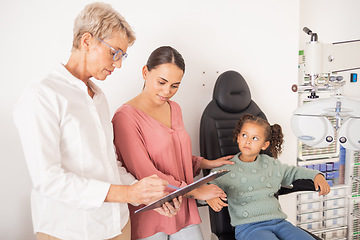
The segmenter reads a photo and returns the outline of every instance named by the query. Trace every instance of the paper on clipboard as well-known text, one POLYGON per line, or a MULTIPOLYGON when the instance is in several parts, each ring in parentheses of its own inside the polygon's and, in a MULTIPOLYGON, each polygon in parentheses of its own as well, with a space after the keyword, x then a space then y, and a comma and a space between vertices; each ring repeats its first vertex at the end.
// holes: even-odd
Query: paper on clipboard
POLYGON ((229 170, 223 169, 224 170, 220 170, 212 172, 206 176, 194 182, 183 188, 179 189, 160 199, 159 200, 148 205, 135 211, 135 214, 141 212, 154 209, 160 207, 166 202, 168 202, 177 197, 184 195, 189 192, 196 188, 200 187, 200 186, 213 180, 229 172, 229 170))

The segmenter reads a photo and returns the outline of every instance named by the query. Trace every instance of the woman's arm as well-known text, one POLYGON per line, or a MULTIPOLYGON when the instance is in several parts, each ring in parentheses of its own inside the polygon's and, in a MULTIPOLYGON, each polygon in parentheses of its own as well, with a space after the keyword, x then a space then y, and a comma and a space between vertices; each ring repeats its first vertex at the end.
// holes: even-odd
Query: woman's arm
POLYGON ((220 198, 225 198, 227 197, 223 190, 217 186, 213 184, 207 184, 200 186, 201 187, 195 189, 184 195, 184 197, 191 198, 193 198, 201 200, 207 200, 219 197, 220 198))
POLYGON ((132 185, 111 185, 107 194, 105 201, 108 202, 134 203, 135 204, 149 204, 165 196, 164 192, 165 188, 168 183, 155 175, 152 175, 141 180, 132 185))
POLYGON ((208 160, 203 158, 200 164, 200 168, 203 169, 211 169, 222 166, 227 164, 232 165, 234 164, 234 162, 228 160, 234 157, 234 155, 230 155, 228 156, 223 157, 213 160, 208 160))

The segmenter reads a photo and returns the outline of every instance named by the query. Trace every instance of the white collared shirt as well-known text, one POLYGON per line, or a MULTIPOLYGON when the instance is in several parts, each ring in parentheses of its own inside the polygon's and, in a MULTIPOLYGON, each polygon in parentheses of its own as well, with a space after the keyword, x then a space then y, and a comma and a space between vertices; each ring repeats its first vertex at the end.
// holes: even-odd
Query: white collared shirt
POLYGON ((31 204, 34 232, 42 232, 65 240, 106 239, 119 235, 129 218, 127 203, 104 203, 110 184, 128 185, 132 184, 137 180, 125 170, 116 159, 113 143, 113 133, 107 100, 102 92, 92 81, 88 81, 95 94, 92 99, 88 94, 85 83, 71 75, 62 64, 58 69, 41 81, 32 85, 27 89, 15 108, 14 113, 15 123, 19 132, 27 164, 33 184, 31 196, 31 204))

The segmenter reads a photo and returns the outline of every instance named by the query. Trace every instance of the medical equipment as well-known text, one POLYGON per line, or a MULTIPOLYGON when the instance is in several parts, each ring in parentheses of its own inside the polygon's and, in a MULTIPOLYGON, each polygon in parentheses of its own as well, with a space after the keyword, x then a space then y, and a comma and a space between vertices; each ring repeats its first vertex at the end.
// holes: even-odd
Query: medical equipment
POLYGON ((302 105, 295 110, 291 119, 291 127, 296 136, 305 144, 317 148, 329 146, 334 141, 338 141, 341 145, 347 149, 354 150, 360 150, 360 102, 343 96, 341 92, 345 81, 342 76, 338 76, 338 73, 351 70, 360 69, 360 40, 341 42, 326 44, 319 42, 317 34, 305 27, 304 32, 311 36, 311 40, 307 43, 304 51, 305 57, 305 74, 309 79, 309 83, 299 86, 295 85, 291 86, 293 91, 309 91, 311 96, 307 96, 311 101, 302 105), (333 91, 333 95, 327 99, 318 99, 317 91, 333 91), (330 122, 329 117, 335 118, 335 125, 330 122))
POLYGON ((347 233, 347 221, 348 223, 347 214, 347 187, 345 185, 333 187, 330 193, 324 197, 315 192, 302 192, 297 195, 297 226, 306 229, 322 239, 346 239, 347 233))

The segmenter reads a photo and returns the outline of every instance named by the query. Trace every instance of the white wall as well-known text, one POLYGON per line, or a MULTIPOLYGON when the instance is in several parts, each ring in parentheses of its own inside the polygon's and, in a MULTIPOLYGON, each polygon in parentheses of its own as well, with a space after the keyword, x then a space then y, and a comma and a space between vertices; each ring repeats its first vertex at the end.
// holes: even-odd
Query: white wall
MULTIPOLYGON (((285 133, 285 148, 281 160, 290 164, 295 164, 296 156, 296 140, 291 131, 289 122, 292 111, 297 107, 297 95, 290 90, 292 84, 297 82, 298 68, 299 33, 303 23, 318 33, 321 40, 330 42, 352 38, 360 38, 359 21, 356 11, 360 6, 357 0, 334 1, 324 0, 319 1, 301 0, 232 0, 217 1, 201 0, 195 1, 185 0, 174 3, 165 0, 137 1, 107 1, 123 14, 136 31, 138 39, 133 47, 129 48, 129 57, 121 70, 117 71, 103 83, 99 83, 107 95, 112 113, 120 105, 140 92, 142 86, 141 69, 151 51, 160 45, 171 45, 182 53, 187 64, 187 69, 178 94, 173 98, 182 106, 185 124, 193 142, 193 154, 199 154, 199 124, 202 111, 211 98, 213 85, 219 74, 230 69, 238 71, 245 77, 251 89, 253 99, 267 115, 271 123, 281 123, 285 133)), ((71 48, 73 19, 89 0, 73 1, 68 0, 58 1, 37 0, 29 1, 13 0, 0 3, 0 28, 2 32, 0 50, 1 81, 3 88, 0 104, 2 114, 0 127, 1 171, 0 239, 33 239, 29 197, 31 183, 27 171, 20 144, 11 116, 12 108, 27 84, 39 80, 60 61, 66 62, 71 48)), ((282 204, 292 222, 295 217, 295 203, 282 200, 282 204)), ((208 218, 206 208, 201 208, 205 239, 210 239, 208 218)), ((309 39, 300 34, 301 43, 309 39)))

